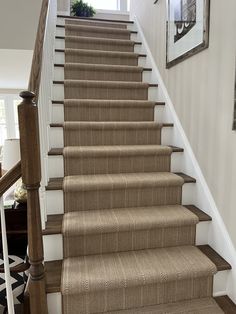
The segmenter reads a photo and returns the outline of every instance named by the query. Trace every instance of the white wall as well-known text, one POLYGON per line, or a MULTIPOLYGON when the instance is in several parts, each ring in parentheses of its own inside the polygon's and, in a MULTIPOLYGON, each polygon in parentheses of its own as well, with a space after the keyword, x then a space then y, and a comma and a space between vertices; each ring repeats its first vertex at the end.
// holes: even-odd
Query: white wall
POLYGON ((235 62, 236 40, 235 32, 236 26, 236 0, 218 1, 211 1, 210 38, 210 45, 208 49, 184 61, 168 70, 165 68, 166 50, 166 0, 159 0, 155 6, 152 0, 145 1, 141 0, 131 0, 131 13, 136 15, 142 27, 149 45, 176 109, 178 115, 215 200, 223 219, 236 248, 236 230, 235 226, 236 216, 235 206, 236 202, 236 134, 232 129, 234 98, 235 62))
POLYGON ((0 49, 15 49, 32 50, 34 46, 35 35, 36 33, 38 22, 41 5, 42 0, 0 0, 0 49))
POLYGON ((31 50, 27 50, 5 49, 0 49, 0 89, 27 89, 29 78, 31 66, 33 51, 31 50))
POLYGON ((118 20, 124 20, 128 21, 129 19, 129 14, 130 13, 126 12, 111 10, 96 10, 95 18, 105 19, 118 20))
POLYGON ((57 0, 57 10, 59 14, 70 15, 70 3, 73 1, 69 0, 57 0))
POLYGON ((0 88, 2 93, 5 89, 8 93, 11 91, 27 88, 31 64, 32 57, 38 24, 42 0, 26 0, 22 1, 16 0, 0 0, 0 88))

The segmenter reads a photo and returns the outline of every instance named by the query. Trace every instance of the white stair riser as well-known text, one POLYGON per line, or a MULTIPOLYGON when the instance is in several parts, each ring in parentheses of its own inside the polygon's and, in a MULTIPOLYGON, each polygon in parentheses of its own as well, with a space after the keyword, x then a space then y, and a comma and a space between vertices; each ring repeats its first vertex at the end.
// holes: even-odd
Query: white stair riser
MULTIPOLYGON (((127 23, 127 29, 129 30, 136 31, 136 29, 135 24, 127 23)), ((64 27, 65 23, 65 18, 57 18, 57 25, 63 25, 64 27)))
POLYGON ((62 314, 62 297, 61 293, 48 293, 47 296, 48 314, 62 314))
MULTIPOLYGON (((65 64, 65 53, 63 52, 55 52, 54 63, 57 64, 65 64)), ((138 65, 144 67, 150 67, 150 63, 148 62, 146 57, 139 57, 138 60, 138 65)))
MULTIPOLYGON (((64 67, 59 67, 55 66, 54 69, 54 80, 59 81, 63 81, 64 79, 64 67)), ((150 83, 154 83, 154 80, 152 78, 152 72, 148 71, 143 71, 142 76, 142 82, 150 83)))
POLYGON ((47 215, 62 214, 64 213, 64 199, 62 190, 49 190, 51 191, 46 191, 45 194, 46 205, 47 215))
POLYGON ((50 122, 55 123, 63 123, 64 121, 64 105, 62 104, 52 104, 52 121, 50 122))
MULTIPOLYGON (((63 156, 48 156, 48 174, 49 178, 64 177, 64 167, 63 156)), ((171 171, 174 172, 181 172, 182 170, 181 165, 182 153, 173 153, 171 157, 171 171)))
MULTIPOLYGON (((50 130, 49 134, 49 138, 50 148, 62 148, 64 147, 63 128, 61 127, 51 127, 50 130)), ((162 144, 165 145, 172 145, 171 141, 169 139, 171 136, 171 132, 173 132, 172 128, 164 127, 162 130, 162 144)))
MULTIPOLYGON (((62 234, 56 234, 54 235, 44 235, 43 237, 44 255, 45 261, 62 260, 63 258, 63 239, 62 234)), ((196 233, 196 244, 199 245, 205 244, 204 240, 202 239, 206 239, 208 235, 209 226, 209 222, 201 222, 197 224, 196 233)))
POLYGON ((57 64, 65 64, 65 53, 63 52, 55 52, 54 57, 54 63, 57 64))
MULTIPOLYGON (((229 273, 229 271, 223 271, 219 272, 214 276, 213 293, 214 296, 222 296, 227 294, 226 291, 226 283, 228 279, 229 273)), ((62 314, 62 297, 61 293, 49 293, 51 294, 47 294, 48 308, 48 314, 62 314)))
POLYGON ((44 259, 45 262, 50 261, 58 260, 62 260, 63 258, 63 241, 62 234, 55 234, 53 235, 44 235, 43 238, 44 259))
MULTIPOLYGON (((53 84, 53 100, 62 101, 64 100, 64 85, 62 84, 53 84)), ((158 98, 158 87, 150 87, 148 90, 148 100, 152 101, 156 101, 158 98)))
MULTIPOLYGON (((55 49, 65 49, 65 39, 62 39, 56 38, 55 43, 55 49)), ((135 44, 134 47, 134 52, 137 53, 144 53, 143 46, 138 44, 139 45, 135 44)))
MULTIPOLYGON (((65 28, 57 27, 56 30, 56 36, 65 36, 65 28)), ((130 38, 130 40, 137 41, 139 40, 139 38, 138 34, 134 33, 131 33, 130 38)), ((100 35, 99 36, 100 38, 100 35)))

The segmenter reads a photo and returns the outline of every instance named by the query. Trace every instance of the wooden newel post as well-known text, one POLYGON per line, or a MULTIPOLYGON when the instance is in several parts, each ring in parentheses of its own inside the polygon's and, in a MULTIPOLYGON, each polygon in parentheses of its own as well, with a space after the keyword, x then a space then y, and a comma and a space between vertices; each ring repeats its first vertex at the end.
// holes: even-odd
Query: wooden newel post
POLYGON ((22 180, 25 185, 27 190, 28 230, 28 250, 30 266, 29 290, 30 302, 30 314, 47 314, 47 306, 45 284, 45 276, 43 263, 44 259, 43 249, 42 234, 41 217, 39 199, 39 190, 41 178, 40 151, 39 135, 38 116, 38 109, 34 101, 35 95, 34 93, 28 91, 24 91, 19 94, 24 99, 18 107, 21 156, 22 180))

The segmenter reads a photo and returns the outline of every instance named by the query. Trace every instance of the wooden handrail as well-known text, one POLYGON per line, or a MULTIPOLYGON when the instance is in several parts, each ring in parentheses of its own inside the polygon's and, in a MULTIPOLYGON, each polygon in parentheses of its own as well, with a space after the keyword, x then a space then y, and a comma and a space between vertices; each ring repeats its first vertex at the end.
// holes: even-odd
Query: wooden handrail
MULTIPOLYGON (((13 273, 19 273, 24 272, 29 269, 30 265, 28 261, 26 261, 20 264, 10 268, 10 272, 13 273)), ((4 267, 0 267, 0 273, 4 273, 4 267)))
POLYGON ((13 168, 3 175, 0 179, 0 197, 18 180, 21 176, 21 162, 18 162, 13 168))
POLYGON ((49 2, 51 0, 43 0, 42 3, 41 9, 38 26, 36 38, 35 43, 31 69, 29 82, 28 86, 28 90, 33 92, 35 93, 36 101, 37 102, 39 90, 41 73, 42 64, 43 46, 45 35, 46 21, 48 12, 49 2))

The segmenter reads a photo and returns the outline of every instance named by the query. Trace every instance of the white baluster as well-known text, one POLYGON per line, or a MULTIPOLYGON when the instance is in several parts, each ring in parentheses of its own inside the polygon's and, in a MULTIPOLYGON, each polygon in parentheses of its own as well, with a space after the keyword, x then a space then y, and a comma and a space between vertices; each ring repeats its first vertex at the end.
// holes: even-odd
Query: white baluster
POLYGON ((3 254, 4 260, 4 268, 5 278, 6 292, 7 300, 8 314, 14 314, 15 312, 14 307, 14 303, 12 290, 11 281, 10 270, 9 266, 8 249, 7 240, 6 227, 5 214, 3 201, 3 197, 1 197, 0 200, 1 221, 2 239, 3 254))

